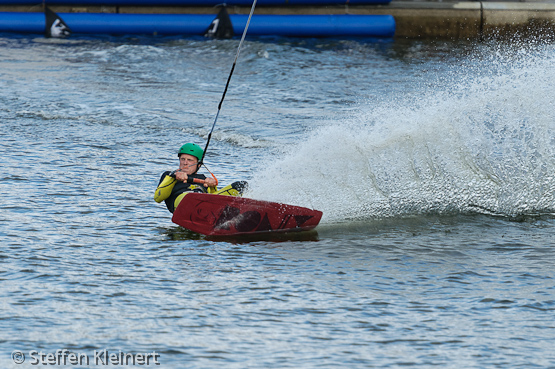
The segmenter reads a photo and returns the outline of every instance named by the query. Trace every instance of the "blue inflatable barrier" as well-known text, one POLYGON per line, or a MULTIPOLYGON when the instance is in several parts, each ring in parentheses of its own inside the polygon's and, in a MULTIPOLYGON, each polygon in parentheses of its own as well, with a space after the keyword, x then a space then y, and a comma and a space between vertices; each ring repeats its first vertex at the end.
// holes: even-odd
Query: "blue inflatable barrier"
MULTIPOLYGON (((249 34, 258 36, 269 35, 301 37, 392 37, 395 32, 395 22, 393 17, 389 15, 255 15, 252 18, 249 28, 249 34)), ((240 35, 245 27, 248 15, 232 15, 231 18, 235 34, 240 35)))
MULTIPOLYGON (((392 37, 395 32, 395 22, 392 16, 388 15, 254 15, 249 26, 249 36, 264 36, 269 35, 299 37, 392 37)), ((129 14, 107 13, 58 13, 71 29, 72 33, 101 34, 147 34, 170 35, 203 35, 210 25, 215 16, 210 14, 129 14)), ((45 17, 43 13, 5 12, 0 12, 0 32, 37 33, 43 33, 45 28, 45 17)), ((248 15, 230 15, 235 35, 241 35, 245 26, 248 15)))
POLYGON ((1 12, 0 12, 0 32, 30 33, 44 33, 45 29, 45 15, 42 13, 1 12))
MULTIPOLYGON (((165 6, 169 5, 178 6, 213 6, 220 5, 225 1, 217 0, 48 0, 45 2, 47 6, 58 5, 79 5, 83 6, 88 5, 137 6, 165 6)), ((309 5, 317 6, 334 5, 360 5, 387 4, 392 0, 257 0, 257 6, 286 6, 309 5)), ((38 5, 43 3, 41 1, 33 0, 0 0, 0 5, 38 5)), ((227 0, 225 3, 230 6, 252 6, 252 0, 227 0)))
POLYGON ((112 14, 90 13, 59 13, 74 33, 101 34, 148 34, 171 35, 181 34, 186 35, 202 35, 208 28, 215 16, 214 15, 192 14, 112 14))

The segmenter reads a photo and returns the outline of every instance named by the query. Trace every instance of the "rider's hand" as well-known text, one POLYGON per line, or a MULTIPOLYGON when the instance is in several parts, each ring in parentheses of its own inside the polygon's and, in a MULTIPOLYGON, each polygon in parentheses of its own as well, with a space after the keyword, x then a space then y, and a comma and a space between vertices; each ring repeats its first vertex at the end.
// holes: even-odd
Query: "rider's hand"
POLYGON ((178 170, 175 174, 175 177, 178 181, 185 182, 187 181, 188 177, 186 173, 179 171, 178 170))
POLYGON ((206 178, 204 181, 204 186, 207 187, 213 187, 217 186, 217 181, 213 178, 206 178))

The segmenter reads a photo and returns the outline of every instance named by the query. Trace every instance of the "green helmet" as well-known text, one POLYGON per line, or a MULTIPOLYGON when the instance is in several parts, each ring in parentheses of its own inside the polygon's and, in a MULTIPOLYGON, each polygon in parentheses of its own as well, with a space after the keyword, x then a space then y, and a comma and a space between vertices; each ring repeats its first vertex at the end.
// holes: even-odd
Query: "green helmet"
POLYGON ((197 145, 193 143, 186 143, 179 149, 178 153, 178 157, 182 154, 188 154, 193 156, 197 158, 199 161, 202 160, 203 154, 204 152, 202 148, 197 145))

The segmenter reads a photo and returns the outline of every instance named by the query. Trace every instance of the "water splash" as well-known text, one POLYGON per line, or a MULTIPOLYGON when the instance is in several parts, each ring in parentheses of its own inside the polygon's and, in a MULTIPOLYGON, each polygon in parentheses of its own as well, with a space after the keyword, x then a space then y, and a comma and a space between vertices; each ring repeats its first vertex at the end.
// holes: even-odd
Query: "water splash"
POLYGON ((439 83, 426 90, 417 98, 400 96, 394 101, 384 101, 376 105, 362 106, 355 116, 316 131, 277 161, 273 157, 265 168, 252 182, 251 197, 308 206, 324 211, 324 219, 330 221, 433 214, 483 213, 509 216, 555 213, 555 116, 552 99, 555 94, 555 71, 552 67, 555 59, 552 47, 545 46, 540 49, 510 48, 503 50, 497 46, 465 59, 457 71, 437 79, 439 83))

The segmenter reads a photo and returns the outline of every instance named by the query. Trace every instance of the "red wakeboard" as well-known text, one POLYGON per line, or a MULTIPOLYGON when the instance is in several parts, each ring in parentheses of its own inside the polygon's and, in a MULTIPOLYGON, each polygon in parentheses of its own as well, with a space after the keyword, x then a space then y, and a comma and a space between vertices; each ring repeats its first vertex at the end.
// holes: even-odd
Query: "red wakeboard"
POLYGON ((317 226, 323 214, 321 211, 290 205, 239 197, 198 193, 189 193, 183 199, 173 214, 172 221, 185 228, 195 232, 210 236, 251 234, 264 232, 309 230, 317 226))

